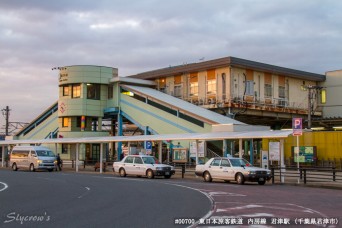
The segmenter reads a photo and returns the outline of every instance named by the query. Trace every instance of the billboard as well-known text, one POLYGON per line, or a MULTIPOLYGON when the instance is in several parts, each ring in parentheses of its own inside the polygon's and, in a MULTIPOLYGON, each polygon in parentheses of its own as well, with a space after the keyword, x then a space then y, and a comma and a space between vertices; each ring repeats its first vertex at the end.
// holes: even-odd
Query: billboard
MULTIPOLYGON (((300 146, 299 149, 298 162, 301 163, 313 163, 317 161, 317 151, 316 146, 300 146)), ((292 146, 292 157, 294 158, 294 162, 297 162, 297 157, 295 153, 295 148, 297 147, 292 146)))

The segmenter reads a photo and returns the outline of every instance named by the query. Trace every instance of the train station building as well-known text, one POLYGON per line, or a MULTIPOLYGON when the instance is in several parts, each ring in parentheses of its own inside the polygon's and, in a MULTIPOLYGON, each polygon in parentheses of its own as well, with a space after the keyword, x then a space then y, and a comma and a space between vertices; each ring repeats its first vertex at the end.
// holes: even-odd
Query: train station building
MULTIPOLYGON (((28 140, 125 136, 228 132, 261 132, 291 128, 292 118, 297 117, 305 119, 310 116, 310 124, 315 127, 322 123, 329 130, 336 126, 325 120, 338 113, 331 103, 328 116, 324 116, 323 106, 330 100, 325 97, 337 91, 329 90, 329 83, 336 84, 340 79, 341 71, 330 72, 325 75, 317 74, 231 57, 227 57, 213 60, 164 68, 120 78, 118 69, 110 67, 83 65, 56 67, 59 86, 59 100, 14 136, 14 140, 28 140)), ((262 150, 268 150, 268 141, 264 142, 262 136, 253 138, 223 139, 207 141, 203 145, 204 156, 224 156, 228 154, 249 156, 250 161, 254 161, 254 155, 260 156, 262 150)), ((121 153, 150 153, 170 150, 175 146, 190 149, 192 140, 171 141, 167 140, 162 143, 152 143, 152 148, 146 148, 146 142, 127 142, 112 140, 105 145, 103 159, 110 160, 119 159, 121 153)), ((57 147, 52 148, 66 160, 75 160, 77 154, 79 160, 98 161, 100 157, 101 143, 80 143, 77 149, 75 143, 59 143, 57 147)), ((285 145, 285 150, 292 150, 290 141, 289 145, 285 145)))

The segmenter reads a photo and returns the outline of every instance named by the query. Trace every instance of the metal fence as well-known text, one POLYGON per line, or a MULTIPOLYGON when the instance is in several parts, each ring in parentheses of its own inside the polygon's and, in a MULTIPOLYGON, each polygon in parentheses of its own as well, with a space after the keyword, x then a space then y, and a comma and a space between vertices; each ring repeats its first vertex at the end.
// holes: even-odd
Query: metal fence
POLYGON ((336 183, 342 183, 342 170, 338 169, 334 167, 300 167, 299 169, 296 167, 290 167, 282 168, 278 166, 276 167, 271 167, 272 174, 273 178, 272 179, 272 183, 279 182, 283 179, 285 183, 291 182, 295 182, 299 180, 304 184, 311 183, 327 182, 336 183))

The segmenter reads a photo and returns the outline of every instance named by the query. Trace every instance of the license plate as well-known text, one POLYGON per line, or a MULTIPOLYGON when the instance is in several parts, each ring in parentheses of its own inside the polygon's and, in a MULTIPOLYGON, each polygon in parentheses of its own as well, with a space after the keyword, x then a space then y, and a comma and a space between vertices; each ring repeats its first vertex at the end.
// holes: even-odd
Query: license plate
POLYGON ((170 175, 170 173, 169 172, 165 172, 165 175, 170 175))
POLYGON ((259 178, 259 181, 264 181, 264 178, 259 178))

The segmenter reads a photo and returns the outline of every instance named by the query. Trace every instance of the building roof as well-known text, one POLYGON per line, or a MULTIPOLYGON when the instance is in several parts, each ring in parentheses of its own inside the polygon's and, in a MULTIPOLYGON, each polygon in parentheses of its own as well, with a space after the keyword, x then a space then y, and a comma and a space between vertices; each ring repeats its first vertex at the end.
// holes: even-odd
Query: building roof
POLYGON ((95 137, 69 138, 42 139, 20 140, 8 140, 0 141, 0 145, 31 144, 48 144, 65 143, 69 144, 84 143, 99 143, 122 142, 152 141, 160 141, 175 140, 179 141, 184 140, 213 140, 236 139, 271 138, 287 138, 294 131, 246 131, 244 132, 221 132, 199 133, 168 134, 152 135, 126 136, 117 136, 95 137))
POLYGON ((134 75, 128 76, 141 79, 152 79, 177 75, 195 72, 203 71, 205 70, 223 67, 236 67, 246 69, 250 69, 258 71, 281 75, 295 78, 299 78, 304 80, 319 81, 324 81, 326 77, 325 75, 313 73, 282 67, 248 60, 234 57, 226 57, 222 58, 196 63, 185 64, 176 66, 172 66, 165 68, 155 70, 141 73, 134 75))

